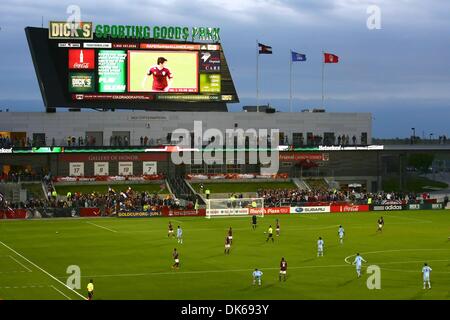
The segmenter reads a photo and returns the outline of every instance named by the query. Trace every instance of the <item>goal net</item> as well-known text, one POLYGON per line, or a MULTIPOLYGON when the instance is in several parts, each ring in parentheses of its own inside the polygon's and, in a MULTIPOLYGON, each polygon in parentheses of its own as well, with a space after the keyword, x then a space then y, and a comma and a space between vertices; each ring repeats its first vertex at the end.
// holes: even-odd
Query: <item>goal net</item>
POLYGON ((264 198, 237 198, 235 199, 210 199, 206 200, 206 217, 208 218, 222 216, 246 216, 253 215, 264 216, 264 198))

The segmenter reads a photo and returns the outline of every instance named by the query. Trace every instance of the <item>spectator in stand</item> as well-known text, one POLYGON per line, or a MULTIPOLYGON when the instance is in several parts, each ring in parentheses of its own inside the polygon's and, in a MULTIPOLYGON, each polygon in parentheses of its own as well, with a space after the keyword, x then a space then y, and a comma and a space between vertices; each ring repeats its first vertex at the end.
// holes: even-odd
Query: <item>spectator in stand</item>
POLYGON ((144 144, 144 139, 141 135, 140 140, 140 146, 143 146, 144 144))
POLYGON ((144 142, 144 146, 147 146, 148 141, 148 137, 146 136, 145 135, 144 142))

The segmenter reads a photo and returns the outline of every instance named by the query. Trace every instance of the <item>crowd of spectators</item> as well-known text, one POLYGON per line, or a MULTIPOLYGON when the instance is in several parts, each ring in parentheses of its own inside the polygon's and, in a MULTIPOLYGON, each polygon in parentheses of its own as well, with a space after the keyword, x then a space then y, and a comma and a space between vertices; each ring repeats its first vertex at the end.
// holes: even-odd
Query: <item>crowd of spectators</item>
POLYGON ((193 204, 189 203, 183 207, 180 204, 179 200, 175 200, 171 195, 163 196, 146 192, 139 192, 135 191, 130 188, 124 192, 117 192, 111 187, 107 193, 97 193, 99 192, 85 193, 77 192, 73 193, 69 192, 65 195, 58 195, 55 190, 49 187, 48 192, 48 199, 32 199, 25 202, 15 203, 9 203, 5 201, 0 202, 0 209, 12 208, 11 209, 23 208, 32 210, 42 208, 46 209, 55 208, 100 208, 102 212, 107 215, 119 212, 142 211, 156 211, 160 210, 164 207, 171 209, 193 209, 193 204))
POLYGON ((362 192, 358 192, 354 190, 344 191, 332 190, 334 191, 322 190, 310 190, 312 191, 296 189, 269 189, 265 190, 258 190, 258 197, 264 198, 265 206, 299 205, 310 202, 344 202, 356 204, 383 204, 390 201, 392 202, 396 201, 405 204, 409 204, 420 203, 422 200, 431 198, 430 197, 429 193, 418 194, 410 192, 378 192, 374 193, 362 192))

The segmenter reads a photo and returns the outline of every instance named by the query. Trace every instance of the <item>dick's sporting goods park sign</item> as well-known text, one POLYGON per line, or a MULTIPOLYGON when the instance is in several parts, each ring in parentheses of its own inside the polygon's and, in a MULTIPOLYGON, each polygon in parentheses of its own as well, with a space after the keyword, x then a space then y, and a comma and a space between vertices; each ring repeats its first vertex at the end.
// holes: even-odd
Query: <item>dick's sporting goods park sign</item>
POLYGON ((87 40, 92 40, 95 34, 98 39, 104 38, 123 39, 136 39, 140 40, 151 39, 186 40, 190 39, 193 41, 213 41, 215 42, 220 40, 220 28, 214 27, 200 27, 160 26, 119 25, 98 24, 94 26, 93 22, 80 22, 78 23, 62 21, 51 21, 49 24, 49 39, 56 39, 87 40))

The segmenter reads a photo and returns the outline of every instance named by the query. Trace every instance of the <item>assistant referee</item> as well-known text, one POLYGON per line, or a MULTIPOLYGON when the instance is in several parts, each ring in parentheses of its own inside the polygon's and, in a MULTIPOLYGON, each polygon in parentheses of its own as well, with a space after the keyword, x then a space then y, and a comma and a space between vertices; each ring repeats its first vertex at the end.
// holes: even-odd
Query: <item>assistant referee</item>
POLYGON ((92 278, 87 286, 88 296, 88 300, 92 300, 94 292, 94 288, 93 281, 92 278))

